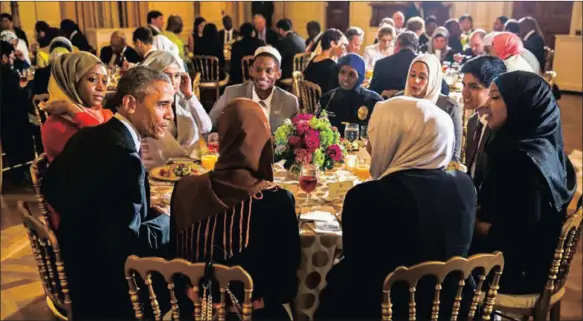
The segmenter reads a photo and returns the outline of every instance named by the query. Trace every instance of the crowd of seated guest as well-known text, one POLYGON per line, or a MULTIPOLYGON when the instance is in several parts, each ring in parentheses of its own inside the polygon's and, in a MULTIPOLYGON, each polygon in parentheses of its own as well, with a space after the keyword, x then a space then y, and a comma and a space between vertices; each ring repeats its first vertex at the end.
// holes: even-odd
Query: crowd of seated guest
MULTIPOLYGON (((76 318, 129 318, 133 314, 122 267, 129 254, 242 266, 254 278, 253 319, 287 319, 282 304, 291 303, 298 289, 297 274, 301 259, 300 240, 294 195, 274 183, 272 135, 284 122, 299 113, 298 97, 277 86, 279 79, 292 77, 294 55, 308 51, 315 54, 303 72, 304 79, 318 85, 323 93, 316 113, 326 112, 335 129, 343 134, 343 123, 357 123, 368 135, 371 180, 355 186, 345 196, 342 212, 343 258, 327 275, 327 286, 321 294, 317 318, 341 319, 379 316, 382 280, 398 266, 502 250, 506 262, 499 292, 528 294, 542 291, 566 209, 574 194, 574 170, 564 152, 560 112, 552 89, 538 73, 544 69, 544 42, 536 21, 529 17, 514 21, 498 16, 492 35, 473 27, 473 18, 467 15, 438 24, 436 17, 407 16, 400 12, 382 21, 374 44, 364 44, 364 31, 354 25, 345 32, 335 29, 321 30, 318 22, 309 21, 306 41, 295 33, 291 19, 280 19, 272 30, 261 13, 235 31, 231 17, 224 16, 222 30, 198 16, 186 47, 178 36, 184 27, 180 16, 170 16, 164 32, 164 15, 154 10, 147 15, 148 27, 139 27, 132 33, 133 47, 118 30, 97 57, 76 22, 63 20, 59 30, 39 21, 35 27, 38 48, 32 49, 6 14, 0 15, 1 35, 2 109, 2 146, 10 163, 30 162, 34 154, 29 117, 32 93, 50 93, 50 100, 42 106, 50 114, 39 133, 50 164, 41 187, 50 208, 50 223, 60 242, 76 318), (219 158, 214 170, 202 175, 185 177, 176 184, 168 210, 151 204, 147 169, 177 157, 190 157, 213 128, 219 133, 219 158), (191 54, 218 57, 222 80, 229 72, 231 80, 208 114, 195 95, 188 63, 191 54), (441 72, 444 61, 461 63, 463 108, 475 111, 467 123, 466 146, 462 146, 462 107, 450 96, 441 72), (109 82, 108 67, 120 66, 124 72, 105 110, 104 99, 109 82), (242 83, 241 58, 253 55, 249 70, 250 82, 242 83), (19 79, 18 71, 35 65, 39 68, 31 82, 19 79), (464 154, 468 173, 445 169, 450 162, 461 162, 464 154), (110 297, 108 309, 95 309, 95 301, 110 297), (386 255, 376 255, 373 244, 385 244, 386 255), (363 212, 380 214, 367 221, 361 218, 363 212), (231 62, 225 58, 224 48, 231 48, 231 62), (368 87, 365 79, 368 70, 374 70, 368 87), (109 265, 87 265, 96 259, 109 265), (212 234, 201 230, 202 226, 212 226, 212 234), (99 283, 100 287, 87 287, 88 282, 99 283)), ((434 288, 422 282, 418 287, 418 319, 429 318, 434 288)), ((401 287, 394 292, 394 317, 407 317, 408 291, 401 287)), ((444 282, 441 315, 449 316, 457 284, 444 282)), ((195 311, 183 284, 176 284, 184 317, 195 311)), ((27 181, 26 171, 11 171, 13 181, 27 181)), ((240 298, 242 290, 234 285, 233 292, 240 298)), ((464 296, 463 312, 469 303, 464 296)))

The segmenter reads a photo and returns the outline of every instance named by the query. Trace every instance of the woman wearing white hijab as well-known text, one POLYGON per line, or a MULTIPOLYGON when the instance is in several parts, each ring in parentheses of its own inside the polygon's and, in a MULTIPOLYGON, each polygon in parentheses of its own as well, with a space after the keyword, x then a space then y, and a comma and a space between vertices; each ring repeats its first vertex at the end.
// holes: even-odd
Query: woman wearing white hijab
POLYGON ((33 65, 31 63, 28 47, 23 39, 19 39, 15 33, 9 30, 4 30, 0 32, 0 40, 8 42, 13 45, 15 50, 15 54, 18 58, 23 60, 27 62, 29 66, 33 65))
POLYGON ((445 95, 441 94, 442 84, 442 76, 441 65, 437 57, 431 54, 421 54, 414 59, 411 63, 404 92, 396 94, 428 100, 450 115, 454 126, 455 140, 453 160, 459 162, 461 158, 463 128, 462 113, 462 109, 456 101, 445 95))
POLYGON ((190 77, 185 73, 181 63, 181 59, 175 54, 165 51, 154 51, 143 61, 142 65, 150 67, 157 70, 165 72, 171 78, 175 92, 175 98, 173 103, 174 121, 170 122, 167 132, 163 139, 157 140, 149 138, 143 140, 142 145, 142 155, 145 167, 148 168, 164 164, 172 157, 188 157, 199 147, 199 139, 205 134, 211 131, 212 125, 210 118, 201 104, 193 93, 190 77))
MULTIPOLYGON (((387 275, 400 265, 408 266, 425 261, 444 261, 454 256, 467 256, 474 227, 476 192, 470 177, 462 172, 444 170, 451 159, 454 136, 452 122, 449 116, 429 101, 410 97, 396 97, 377 104, 370 119, 368 129, 372 180, 355 186, 347 193, 342 211, 344 259, 332 268, 327 277, 327 286, 320 297, 320 304, 315 319, 380 319, 380 286, 387 275)), ((431 304, 433 297, 433 286, 422 282, 417 288, 417 319, 429 321, 431 314, 431 304)), ((407 288, 394 287, 392 292, 394 320, 407 319, 408 307, 408 295, 407 288)), ((457 283, 446 280, 440 299, 443 303, 440 316, 449 318, 457 283)), ((467 308, 467 302, 463 302, 462 309, 467 308)))

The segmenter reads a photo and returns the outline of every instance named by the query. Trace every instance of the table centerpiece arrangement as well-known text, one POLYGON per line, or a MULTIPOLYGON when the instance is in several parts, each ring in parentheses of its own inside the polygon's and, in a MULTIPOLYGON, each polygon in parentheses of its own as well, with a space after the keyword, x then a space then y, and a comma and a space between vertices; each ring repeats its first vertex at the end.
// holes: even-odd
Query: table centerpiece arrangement
POLYGON ((300 114, 291 119, 287 119, 275 132, 275 162, 284 161, 284 167, 292 177, 299 177, 303 165, 313 165, 317 167, 321 170, 331 170, 336 163, 342 162, 343 158, 344 150, 340 142, 340 135, 336 129, 332 127, 325 112, 322 112, 319 117, 312 114, 300 114))

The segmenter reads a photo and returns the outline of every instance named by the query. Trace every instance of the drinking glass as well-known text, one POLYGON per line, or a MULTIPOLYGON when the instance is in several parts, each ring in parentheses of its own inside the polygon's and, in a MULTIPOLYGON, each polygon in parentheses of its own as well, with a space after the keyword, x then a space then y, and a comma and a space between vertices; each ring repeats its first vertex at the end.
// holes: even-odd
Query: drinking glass
POLYGON ((350 142, 351 143, 352 143, 358 139, 359 135, 359 125, 357 124, 352 123, 347 125, 346 125, 344 133, 344 138, 350 142))
POLYGON ((314 165, 308 164, 308 165, 302 165, 299 181, 300 188, 307 194, 307 201, 306 206, 309 207, 311 197, 311 193, 316 189, 318 181, 319 172, 318 167, 314 165))
POLYGON ((368 136, 367 129, 368 129, 367 125, 361 125, 360 128, 360 137, 363 142, 364 142, 365 146, 368 141, 368 136))
POLYGON ((216 154, 213 154, 209 155, 205 155, 201 157, 201 164, 205 169, 210 171, 213 170, 218 159, 218 157, 216 154))
POLYGON ((370 165, 367 160, 361 159, 360 159, 354 170, 354 174, 358 177, 361 182, 363 182, 370 178, 370 165))
POLYGON ((219 150, 219 138, 218 133, 210 133, 208 136, 208 142, 207 146, 210 154, 218 154, 219 150))

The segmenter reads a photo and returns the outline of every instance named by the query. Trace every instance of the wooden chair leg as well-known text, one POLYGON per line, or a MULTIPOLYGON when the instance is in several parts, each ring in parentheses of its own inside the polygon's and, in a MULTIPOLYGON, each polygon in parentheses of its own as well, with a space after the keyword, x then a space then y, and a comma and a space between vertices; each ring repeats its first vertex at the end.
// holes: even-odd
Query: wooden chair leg
POLYGON ((550 311, 550 320, 553 321, 560 321, 561 311, 561 301, 557 301, 552 307, 550 311))

